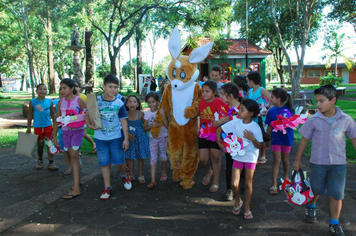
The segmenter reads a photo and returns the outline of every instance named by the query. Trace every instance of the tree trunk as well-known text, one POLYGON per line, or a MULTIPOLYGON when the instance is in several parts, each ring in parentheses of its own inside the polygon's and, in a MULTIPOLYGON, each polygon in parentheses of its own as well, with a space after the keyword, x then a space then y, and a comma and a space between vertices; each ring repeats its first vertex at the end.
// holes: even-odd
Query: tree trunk
POLYGON ((110 60, 110 72, 111 74, 116 75, 117 71, 116 70, 116 65, 114 56, 109 56, 110 60))
POLYGON ((137 91, 139 91, 140 90, 138 80, 139 82, 139 75, 142 74, 142 33, 138 28, 136 31, 136 38, 137 54, 137 72, 136 76, 137 84, 137 91))
POLYGON ((152 32, 152 42, 150 38, 149 40, 150 46, 152 51, 151 66, 151 72, 152 76, 155 76, 154 71, 154 57, 156 52, 155 48, 157 39, 156 38, 152 32))
POLYGON ((103 67, 105 63, 104 54, 104 49, 103 42, 104 40, 103 39, 99 42, 101 42, 101 64, 103 67))
POLYGON ((47 12, 47 52, 48 64, 49 90, 49 94, 55 94, 56 92, 55 78, 53 56, 53 51, 52 34, 52 30, 50 14, 49 9, 47 12))
POLYGON ((27 18, 25 9, 24 5, 24 1, 23 0, 21 1, 23 16, 24 31, 26 42, 26 48, 29 61, 29 68, 30 78, 32 93, 32 98, 36 97, 35 96, 33 80, 32 81, 33 64, 31 50, 29 41, 28 36, 27 24, 26 19, 27 18))
POLYGON ((122 66, 121 55, 120 50, 118 56, 118 60, 119 76, 119 89, 121 90, 123 89, 122 78, 122 66))
POLYGON ((335 58, 335 77, 338 78, 338 70, 337 59, 337 55, 335 58))
MULTIPOLYGON (((1 72, 0 75, 0 87, 2 87, 2 81, 1 72)), ((21 91, 22 91, 22 90, 21 89, 21 91)))
POLYGON ((134 73, 133 84, 134 82, 134 90, 138 91, 136 92, 139 93, 138 87, 139 79, 136 80, 136 67, 134 67, 132 62, 131 47, 131 40, 129 40, 129 60, 130 66, 134 73))
POLYGON ((85 32, 85 36, 86 58, 86 62, 85 79, 85 83, 88 84, 94 84, 93 78, 94 70, 94 58, 92 53, 92 49, 91 38, 93 33, 87 28, 85 32))
MULTIPOLYGON (((25 80, 25 76, 23 73, 21 76, 21 82, 20 91, 24 91, 25 80)), ((1 79, 1 74, 0 77, 1 79)))

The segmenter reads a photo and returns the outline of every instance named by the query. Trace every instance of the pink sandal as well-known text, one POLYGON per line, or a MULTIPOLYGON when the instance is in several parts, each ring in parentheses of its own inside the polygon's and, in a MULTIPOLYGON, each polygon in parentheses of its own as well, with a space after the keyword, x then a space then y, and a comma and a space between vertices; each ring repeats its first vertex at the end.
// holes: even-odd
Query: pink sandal
POLYGON ((150 183, 151 184, 147 185, 148 189, 152 189, 157 186, 156 185, 154 182, 150 182, 150 183))
POLYGON ((167 181, 168 178, 167 175, 161 175, 160 181, 163 182, 167 181))

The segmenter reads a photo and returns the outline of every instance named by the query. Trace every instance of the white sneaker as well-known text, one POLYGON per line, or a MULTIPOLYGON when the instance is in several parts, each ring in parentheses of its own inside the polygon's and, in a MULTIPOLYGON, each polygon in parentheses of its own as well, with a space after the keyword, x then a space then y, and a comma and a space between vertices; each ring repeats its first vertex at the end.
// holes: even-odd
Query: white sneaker
POLYGON ((132 183, 131 183, 129 175, 124 176, 126 177, 121 177, 121 178, 123 182, 124 187, 126 190, 130 190, 132 187, 132 183))
POLYGON ((38 170, 39 170, 43 168, 43 160, 38 160, 35 167, 37 171, 38 170))
POLYGON ((110 197, 112 193, 112 188, 105 188, 105 189, 100 197, 101 200, 108 200, 110 197))

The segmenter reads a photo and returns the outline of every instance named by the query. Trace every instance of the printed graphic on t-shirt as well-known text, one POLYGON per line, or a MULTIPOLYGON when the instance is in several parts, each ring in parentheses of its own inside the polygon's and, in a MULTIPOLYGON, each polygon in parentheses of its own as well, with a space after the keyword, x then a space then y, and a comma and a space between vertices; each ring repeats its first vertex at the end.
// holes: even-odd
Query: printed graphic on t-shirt
POLYGON ((109 135, 117 130, 117 127, 115 126, 107 128, 101 130, 104 136, 105 135, 109 135))
POLYGON ((212 120, 214 120, 214 115, 212 111, 211 110, 210 106, 207 106, 200 114, 201 119, 212 120))
POLYGON ((107 102, 103 101, 98 103, 98 107, 103 107, 105 108, 100 110, 101 118, 106 121, 111 122, 114 120, 115 116, 117 116, 119 111, 120 107, 116 105, 113 105, 109 102, 107 102))
POLYGON ((49 108, 46 108, 44 109, 41 104, 39 104, 35 106, 35 109, 38 111, 45 112, 49 111, 49 108))
POLYGON ((152 124, 156 116, 156 114, 155 114, 150 117, 149 118, 148 123, 151 124, 152 124))

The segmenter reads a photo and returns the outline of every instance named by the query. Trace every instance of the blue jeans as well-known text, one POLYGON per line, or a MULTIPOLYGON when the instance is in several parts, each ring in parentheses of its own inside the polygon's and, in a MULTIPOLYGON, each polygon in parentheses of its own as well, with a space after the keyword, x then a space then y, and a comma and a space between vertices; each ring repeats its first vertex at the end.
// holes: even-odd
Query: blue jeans
POLYGON ((94 139, 96 144, 97 152, 97 156, 99 164, 99 166, 106 166, 110 164, 121 165, 125 163, 124 154, 124 150, 122 146, 123 145, 123 141, 120 137, 116 139, 108 140, 104 140, 94 139))
POLYGON ((311 177, 310 182, 314 195, 322 195, 326 193, 329 196, 339 200, 343 200, 344 196, 344 192, 346 179, 346 165, 319 165, 310 163, 311 173, 311 177))

